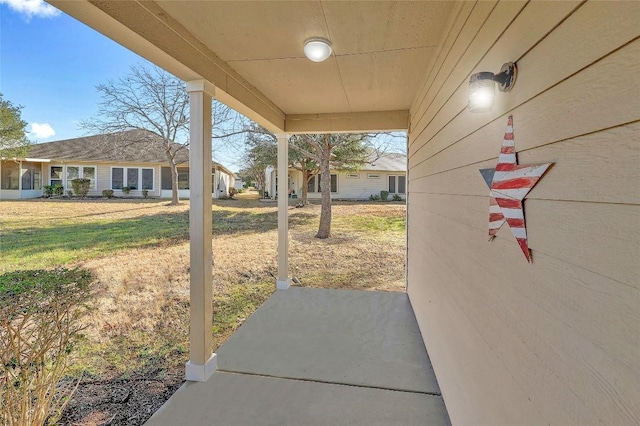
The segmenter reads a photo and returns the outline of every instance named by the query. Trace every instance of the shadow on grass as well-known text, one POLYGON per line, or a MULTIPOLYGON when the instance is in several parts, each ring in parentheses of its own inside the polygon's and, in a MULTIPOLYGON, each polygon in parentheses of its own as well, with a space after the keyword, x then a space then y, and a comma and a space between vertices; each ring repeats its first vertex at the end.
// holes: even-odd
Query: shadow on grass
MULTIPOLYGON (((0 268, 8 270, 47 267, 101 257, 121 250, 178 244, 189 240, 189 220, 188 211, 162 213, 134 218, 120 219, 97 219, 93 221, 80 223, 60 223, 70 218, 53 218, 48 221, 41 221, 32 226, 15 229, 5 228, 0 237, 0 249, 2 253, 2 262, 0 268)), ((256 212, 249 210, 215 210, 213 214, 213 234, 217 235, 266 232, 277 229, 277 212, 256 212)), ((291 225, 309 221, 314 216, 310 214, 299 214, 290 218, 291 225)))

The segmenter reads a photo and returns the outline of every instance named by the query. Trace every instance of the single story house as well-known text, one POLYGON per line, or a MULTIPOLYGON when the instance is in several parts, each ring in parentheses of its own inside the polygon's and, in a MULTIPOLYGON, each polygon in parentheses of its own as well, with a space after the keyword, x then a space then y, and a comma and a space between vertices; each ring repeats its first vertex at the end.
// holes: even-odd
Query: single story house
MULTIPOLYGON (((141 196, 143 190, 147 190, 150 197, 171 198, 171 171, 166 158, 162 139, 153 132, 141 130, 131 130, 109 134, 91 136, 32 145, 26 158, 0 158, 0 199, 15 199, 36 198, 42 196, 44 186, 58 184, 63 185, 65 193, 72 188, 71 181, 77 178, 85 178, 91 181, 89 196, 100 196, 103 190, 112 189, 116 196, 122 195, 122 187, 130 187, 132 196, 141 196)), ((234 174, 221 164, 213 163, 211 174, 214 199, 228 195, 228 189, 234 185, 234 174)), ((179 197, 185 199, 189 198, 189 148, 176 145, 177 149, 179 197)))
MULTIPOLYGON (((350 172, 331 170, 331 193, 332 199, 341 199, 360 200, 367 199, 372 195, 380 195, 380 191, 388 191, 391 197, 396 194, 404 199, 406 195, 406 167, 407 163, 405 154, 390 153, 362 166, 359 170, 350 172)), ((302 192, 303 180, 303 172, 289 167, 288 178, 288 186, 290 194, 295 194, 299 197, 302 192)), ((266 168, 265 185, 271 198, 276 197, 277 170, 274 166, 266 168)), ((315 175, 306 183, 309 199, 321 199, 320 175, 315 175)))

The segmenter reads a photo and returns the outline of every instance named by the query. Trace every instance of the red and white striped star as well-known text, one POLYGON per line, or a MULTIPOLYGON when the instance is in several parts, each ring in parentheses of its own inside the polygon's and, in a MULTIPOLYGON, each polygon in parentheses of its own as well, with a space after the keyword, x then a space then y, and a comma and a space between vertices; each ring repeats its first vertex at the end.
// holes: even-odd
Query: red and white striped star
POLYGON ((507 222, 528 262, 531 262, 531 255, 528 244, 523 207, 523 201, 525 197, 537 183, 553 163, 529 165, 518 165, 515 150, 513 127, 513 117, 509 116, 502 146, 497 165, 495 169, 484 169, 480 171, 490 190, 489 229, 489 240, 491 241, 503 224, 507 222))

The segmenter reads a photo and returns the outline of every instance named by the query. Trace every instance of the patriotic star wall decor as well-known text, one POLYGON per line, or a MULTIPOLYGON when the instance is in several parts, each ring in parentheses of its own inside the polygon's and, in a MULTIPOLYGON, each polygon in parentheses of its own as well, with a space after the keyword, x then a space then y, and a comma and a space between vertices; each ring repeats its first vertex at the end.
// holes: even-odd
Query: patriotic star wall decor
POLYGON ((489 223, 489 241, 493 240, 501 227, 506 222, 510 228, 528 262, 531 262, 531 254, 528 244, 523 206, 523 201, 525 197, 538 182, 546 171, 551 167, 553 163, 526 165, 518 165, 515 150, 513 127, 513 117, 509 116, 502 146, 496 167, 489 169, 481 169, 480 172, 490 190, 489 223))

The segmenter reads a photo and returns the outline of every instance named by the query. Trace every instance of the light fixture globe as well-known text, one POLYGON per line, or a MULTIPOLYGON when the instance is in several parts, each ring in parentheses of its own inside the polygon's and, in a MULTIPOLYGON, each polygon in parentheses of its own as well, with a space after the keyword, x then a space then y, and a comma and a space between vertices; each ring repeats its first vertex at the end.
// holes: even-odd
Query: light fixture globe
POLYGON ((495 83, 497 83, 500 92, 508 92, 513 88, 517 75, 517 68, 516 64, 512 62, 508 62, 503 65, 499 73, 495 74, 491 72, 479 72, 471 75, 469 83, 469 89, 468 108, 470 112, 487 112, 491 110, 493 106, 495 94, 495 83))
POLYGON ((306 40, 304 44, 304 52, 306 57, 310 60, 316 62, 321 62, 327 59, 331 55, 332 51, 331 43, 327 40, 323 38, 315 37, 306 40))
POLYGON ((470 112, 489 112, 493 106, 495 93, 494 73, 489 72, 479 72, 471 76, 469 84, 469 89, 468 108, 470 112))

